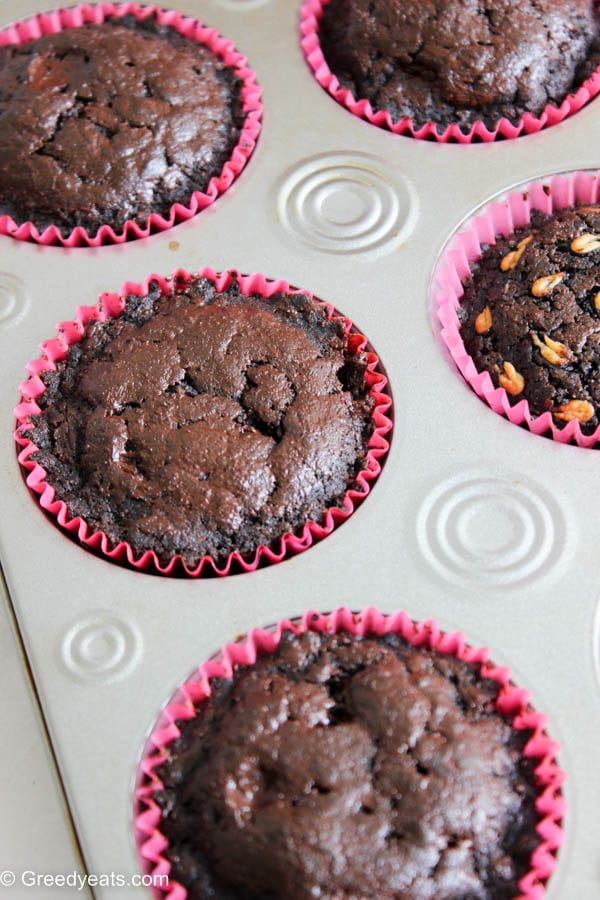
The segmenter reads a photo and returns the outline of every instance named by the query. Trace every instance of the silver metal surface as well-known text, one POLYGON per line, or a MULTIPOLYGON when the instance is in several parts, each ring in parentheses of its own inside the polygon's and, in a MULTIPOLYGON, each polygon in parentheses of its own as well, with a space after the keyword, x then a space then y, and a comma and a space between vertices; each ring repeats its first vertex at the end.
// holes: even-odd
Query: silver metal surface
MULTIPOLYGON (((516 683, 532 691, 532 704, 549 716, 548 732, 563 745, 559 760, 568 774, 566 836, 547 900, 593 900, 600 895, 600 780, 596 749, 600 744, 599 620, 600 560, 597 547, 600 456, 597 452, 557 444, 517 428, 491 411, 471 392, 440 351, 429 314, 429 290, 436 259, 449 237, 480 204, 518 184, 564 170, 600 167, 599 99, 565 122, 539 134, 487 145, 444 146, 396 136, 358 120, 339 106, 316 84, 301 55, 297 25, 299 3, 282 0, 188 0, 177 7, 219 29, 247 56, 263 89, 264 123, 255 153, 238 181, 214 205, 183 225, 145 240, 95 249, 44 248, 3 237, 0 241, 0 352, 3 364, 0 430, 0 556, 89 873, 138 873, 132 830, 132 792, 136 766, 149 727, 176 686, 202 661, 241 632, 316 608, 377 606, 385 612, 403 608, 415 619, 434 617, 445 630, 463 630, 471 644, 489 646, 493 661, 510 666, 516 683), (261 273, 310 290, 350 317, 371 342, 387 370, 395 403, 395 426, 389 458, 371 494, 347 523, 309 551, 278 565, 224 579, 170 580, 127 570, 86 552, 50 523, 29 494, 15 460, 12 414, 27 362, 38 355, 38 343, 53 336, 56 323, 72 318, 77 305, 93 304, 99 293, 180 267, 193 271, 205 266, 261 273)), ((32 1, 0 3, 0 24, 50 6, 32 1)), ((97 897, 142 897, 144 888, 95 888, 97 897)))

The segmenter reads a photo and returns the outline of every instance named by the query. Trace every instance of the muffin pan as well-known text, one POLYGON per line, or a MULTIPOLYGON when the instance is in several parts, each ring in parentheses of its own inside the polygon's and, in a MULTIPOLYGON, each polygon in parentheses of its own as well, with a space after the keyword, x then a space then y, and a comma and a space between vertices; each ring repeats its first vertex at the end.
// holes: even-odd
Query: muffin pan
MULTIPOLYGON (((14 612, 88 874, 118 873, 127 879, 140 874, 133 833, 133 795, 137 767, 149 729, 172 693, 198 665, 241 633, 316 609, 379 607, 384 613, 403 609, 415 620, 434 618, 444 631, 463 631, 469 644, 488 647, 494 663, 509 666, 518 686, 530 689, 532 706, 548 715, 548 734, 562 745, 558 760, 566 775, 565 841, 546 894, 549 900, 576 896, 591 900, 600 893, 600 852, 596 841, 600 786, 594 749, 600 740, 600 569, 595 546, 596 520, 593 499, 600 488, 599 451, 557 443, 521 429, 495 414, 471 391, 438 341, 438 324, 430 307, 437 258, 457 230, 483 205, 520 185, 566 171, 600 168, 598 100, 565 121, 536 134, 487 144, 443 145, 392 134, 352 116, 319 87, 302 55, 298 27, 300 4, 249 0, 186 0, 177 9, 219 29, 246 56, 263 90, 264 124, 254 154, 234 185, 200 216, 146 239, 101 248, 46 247, 2 237, 0 244, 0 350, 3 360, 0 555, 7 586, 7 602, 14 612), (390 454, 368 498, 342 526, 305 552, 268 568, 223 578, 176 579, 127 570, 87 552, 49 523, 28 491, 16 460, 13 411, 29 360, 77 306, 93 304, 100 293, 180 267, 192 272, 205 267, 263 273, 307 290, 341 310, 374 345, 388 376, 394 403, 390 454)), ((1 24, 51 7, 47 1, 23 4, 0 2, 1 24)), ((146 887, 93 886, 98 897, 149 897, 146 887)), ((15 768, 33 764, 18 742, 13 748, 15 768)), ((27 857, 29 870, 44 863, 33 845, 27 857)), ((4 845, 0 869, 11 869, 11 847, 4 845)), ((11 715, 20 716, 22 699, 9 697, 11 715)))

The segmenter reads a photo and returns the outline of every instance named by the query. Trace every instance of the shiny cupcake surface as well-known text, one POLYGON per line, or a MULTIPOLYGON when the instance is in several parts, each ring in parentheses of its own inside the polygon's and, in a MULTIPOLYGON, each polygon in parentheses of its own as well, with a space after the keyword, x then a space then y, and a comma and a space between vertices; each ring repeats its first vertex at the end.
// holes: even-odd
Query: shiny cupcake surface
POLYGON ((211 897, 221 900, 264 898, 302 900, 319 897, 413 900, 442 897, 496 900, 521 896, 518 883, 530 866, 531 854, 538 845, 535 762, 521 752, 531 732, 515 730, 495 706, 499 683, 481 676, 478 666, 407 642, 397 635, 357 638, 342 632, 335 635, 285 633, 277 650, 249 666, 237 666, 231 679, 213 679, 211 695, 197 707, 195 717, 179 724, 180 734, 167 749, 167 758, 155 771, 162 784, 153 796, 163 813, 158 828, 169 842, 165 854, 171 865, 170 879, 184 886, 189 900, 211 897))

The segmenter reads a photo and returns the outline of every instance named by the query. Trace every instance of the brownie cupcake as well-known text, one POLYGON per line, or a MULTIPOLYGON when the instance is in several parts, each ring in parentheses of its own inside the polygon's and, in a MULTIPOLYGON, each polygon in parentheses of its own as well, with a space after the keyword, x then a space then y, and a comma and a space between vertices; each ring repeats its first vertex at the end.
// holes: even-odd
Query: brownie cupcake
POLYGON ((600 434, 600 385, 597 378, 600 361, 600 209, 597 176, 579 173, 567 178, 556 176, 547 184, 530 184, 524 192, 511 193, 503 203, 491 204, 458 235, 450 249, 442 255, 435 280, 438 286, 435 302, 443 326, 442 337, 468 383, 497 411, 537 433, 547 434, 562 442, 574 441, 583 446, 595 446, 600 434))
POLYGON ((562 776, 553 759, 556 748, 542 732, 543 719, 526 706, 524 695, 509 683, 507 673, 487 665, 485 652, 466 649, 459 635, 441 636, 433 624, 416 626, 403 613, 387 618, 370 609, 362 619, 340 609, 329 617, 307 614, 300 625, 282 623, 275 634, 253 631, 247 645, 228 645, 220 663, 208 663, 182 689, 155 732, 141 767, 137 824, 142 856, 169 877, 169 895, 196 900, 310 900, 315 897, 340 898, 491 900, 540 896, 541 886, 554 867, 563 806, 559 791, 562 776))
POLYGON ((242 59, 219 35, 176 13, 152 12, 133 6, 128 14, 102 17, 102 8, 86 7, 40 16, 37 30, 30 19, 2 35, 11 42, 0 48, 0 212, 5 232, 31 239, 44 234, 46 241, 68 243, 75 229, 79 242, 96 242, 122 236, 141 236, 192 215, 218 195, 237 175, 254 145, 260 111, 256 89, 242 59))
POLYGON ((467 3, 462 0, 443 0, 433 3, 399 0, 306 0, 303 34, 305 50, 321 84, 352 110, 378 124, 421 137, 456 139, 469 135, 489 140, 498 134, 509 138, 553 123, 583 105, 598 89, 596 70, 600 64, 600 17, 594 0, 530 0, 517 4, 501 0, 467 3), (323 70, 308 18, 313 15, 320 55, 330 75, 323 70), (585 92, 575 96, 585 82, 585 92))
POLYGON ((122 297, 108 295, 65 335, 54 344, 53 360, 22 387, 23 398, 35 398, 35 408, 26 402, 19 407, 21 460, 31 472, 28 482, 61 515, 84 542, 116 558, 171 574, 182 567, 189 574, 199 574, 207 567, 227 574, 234 559, 245 568, 255 567, 264 554, 270 562, 309 545, 348 516, 379 470, 377 459, 388 448, 383 436, 391 425, 384 413, 390 402, 380 391, 386 383, 360 335, 350 333, 350 323, 304 293, 292 291, 285 282, 269 283, 259 276, 216 275, 208 270, 201 278, 178 272, 171 282, 155 279, 122 297))

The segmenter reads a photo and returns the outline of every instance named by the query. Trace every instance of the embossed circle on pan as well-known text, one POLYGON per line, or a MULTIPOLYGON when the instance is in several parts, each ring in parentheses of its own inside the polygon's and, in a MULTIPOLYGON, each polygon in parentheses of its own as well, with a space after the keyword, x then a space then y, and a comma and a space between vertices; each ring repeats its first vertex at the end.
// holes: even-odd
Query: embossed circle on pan
POLYGON ((331 253, 377 255, 391 251, 406 239, 413 229, 418 215, 418 199, 412 183, 375 158, 364 154, 337 153, 320 155, 307 159, 288 172, 280 184, 277 202, 280 219, 284 226, 294 237, 319 250, 331 253))
POLYGON ((6 272, 0 272, 0 328, 19 320, 25 313, 29 303, 29 299, 24 284, 18 277, 6 272))
POLYGON ((566 527, 562 513, 555 501, 537 486, 506 478, 461 475, 443 482, 430 493, 421 506, 417 520, 417 538, 420 551, 434 569, 445 579, 456 583, 498 587, 531 581, 557 564, 566 545, 566 527))
POLYGON ((135 668, 141 654, 141 639, 137 631, 132 626, 110 613, 98 612, 78 621, 67 630, 61 643, 61 656, 66 669, 81 681, 109 682, 123 677, 135 668))

